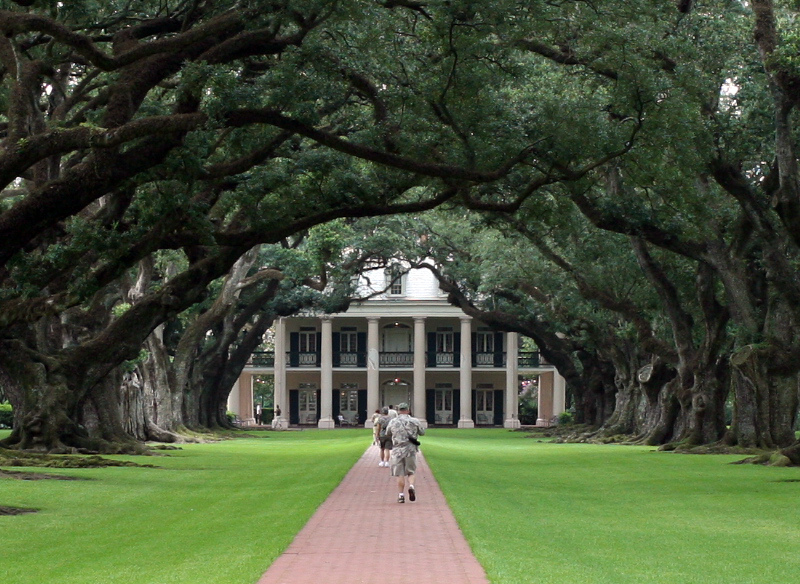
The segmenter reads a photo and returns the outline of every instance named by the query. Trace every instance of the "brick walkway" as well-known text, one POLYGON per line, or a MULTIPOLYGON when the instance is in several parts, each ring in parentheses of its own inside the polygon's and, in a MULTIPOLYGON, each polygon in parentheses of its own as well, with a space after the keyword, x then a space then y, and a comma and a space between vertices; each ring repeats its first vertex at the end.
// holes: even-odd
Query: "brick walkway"
POLYGON ((312 584, 316 582, 327 584, 489 584, 484 571, 472 554, 424 458, 418 454, 418 472, 416 477, 417 501, 397 504, 396 479, 390 476, 390 469, 378 466, 378 447, 371 445, 325 502, 319 508, 283 555, 279 557, 259 580, 257 584, 312 584))

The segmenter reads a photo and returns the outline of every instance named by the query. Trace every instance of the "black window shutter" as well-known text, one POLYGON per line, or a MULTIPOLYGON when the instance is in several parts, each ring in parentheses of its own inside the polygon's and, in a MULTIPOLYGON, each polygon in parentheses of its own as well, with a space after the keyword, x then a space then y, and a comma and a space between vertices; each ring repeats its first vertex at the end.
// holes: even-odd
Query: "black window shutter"
POLYGON ((341 408, 340 391, 333 389, 332 392, 332 415, 336 424, 340 423, 338 417, 341 412, 341 408))
POLYGON ((290 390, 289 393, 290 402, 289 413, 289 423, 295 425, 299 424, 299 390, 290 390))
POLYGON ((341 363, 340 353, 341 355, 340 346, 340 336, 341 336, 339 332, 332 332, 332 348, 333 354, 332 358, 333 364, 332 362, 333 367, 339 367, 341 363))
POLYGON ((363 425, 367 418, 367 390, 358 390, 358 421, 359 425, 363 425))
POLYGON ((497 426, 502 426, 504 422, 504 407, 505 403, 503 390, 494 390, 494 417, 493 424, 497 426))
POLYGON ((427 367, 436 367, 436 332, 427 332, 427 367))
POLYGON ((471 411, 472 421, 476 421, 477 408, 476 405, 477 391, 475 390, 471 390, 472 399, 471 400, 471 411))
POLYGON ((504 367, 503 334, 503 333, 497 331, 494 336, 494 367, 504 367))
POLYGON ((472 332, 471 335, 471 363, 473 367, 477 366, 477 333, 472 332))
POLYGON ((367 363, 367 332, 357 332, 357 349, 358 353, 357 358, 357 363, 358 367, 366 367, 367 363))
POLYGON ((290 335, 290 363, 289 363, 291 367, 299 367, 299 333, 293 331, 290 335))

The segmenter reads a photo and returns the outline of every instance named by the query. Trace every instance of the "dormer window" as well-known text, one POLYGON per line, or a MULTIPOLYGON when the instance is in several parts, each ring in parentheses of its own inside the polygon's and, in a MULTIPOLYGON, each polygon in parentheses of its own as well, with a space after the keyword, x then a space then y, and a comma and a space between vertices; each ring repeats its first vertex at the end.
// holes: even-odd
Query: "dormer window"
POLYGON ((390 296, 401 296, 405 294, 405 289, 406 271, 399 265, 394 265, 386 269, 386 280, 388 287, 387 291, 390 296))

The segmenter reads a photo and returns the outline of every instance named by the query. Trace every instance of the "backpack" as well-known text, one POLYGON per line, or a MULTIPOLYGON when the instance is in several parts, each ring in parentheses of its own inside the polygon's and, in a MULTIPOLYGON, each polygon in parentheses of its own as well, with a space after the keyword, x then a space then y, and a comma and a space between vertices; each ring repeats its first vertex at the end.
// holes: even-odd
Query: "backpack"
POLYGON ((386 437, 386 430, 389 423, 391 419, 388 415, 383 415, 379 418, 380 430, 379 437, 384 438, 386 437))

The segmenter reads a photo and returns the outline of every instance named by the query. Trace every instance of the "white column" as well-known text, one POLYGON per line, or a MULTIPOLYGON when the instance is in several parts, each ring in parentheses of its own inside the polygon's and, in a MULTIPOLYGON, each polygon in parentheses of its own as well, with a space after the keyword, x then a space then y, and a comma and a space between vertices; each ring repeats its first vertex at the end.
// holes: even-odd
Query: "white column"
POLYGON ((518 334, 514 332, 510 332, 505 334, 506 346, 506 379, 505 402, 505 413, 504 428, 519 428, 521 424, 518 415, 518 400, 519 396, 518 379, 518 334))
POLYGON ((332 319, 329 317, 323 317, 321 323, 321 377, 320 382, 321 396, 320 400, 321 414, 318 427, 324 429, 330 429, 336 427, 332 414, 333 367, 332 326, 332 319))
POLYGON ((227 406, 227 410, 234 413, 241 418, 240 405, 240 387, 242 376, 240 376, 236 381, 231 389, 228 397, 227 406))
POLYGON ((414 365, 413 374, 414 398, 412 406, 412 411, 415 417, 421 421, 424 427, 427 427, 426 402, 425 396, 426 392, 426 350, 425 317, 414 317, 414 340, 413 361, 414 365))
POLYGON ((244 374, 240 379, 240 398, 241 416, 244 425, 255 425, 255 418, 253 392, 254 380, 254 375, 250 374, 244 374))
POLYGON ((553 405, 553 416, 558 416, 565 411, 565 379, 556 371, 554 371, 553 405))
POLYGON ((553 414, 553 401, 554 385, 553 372, 540 372, 538 387, 538 414, 536 426, 551 426, 553 414))
POLYGON ((380 407, 379 398, 379 318, 371 316, 368 320, 367 347, 368 351, 367 356, 367 409, 368 413, 373 412, 380 407))
POLYGON ((471 417, 472 393, 472 360, 471 329, 471 317, 463 316, 461 320, 460 367, 460 405, 461 409, 460 416, 458 423, 458 428, 474 428, 474 422, 471 417))
POLYGON ((274 391, 273 406, 281 408, 281 415, 273 418, 273 427, 277 429, 284 429, 288 428, 289 405, 286 375, 286 320, 282 317, 278 317, 274 324, 275 333, 274 340, 274 391))

